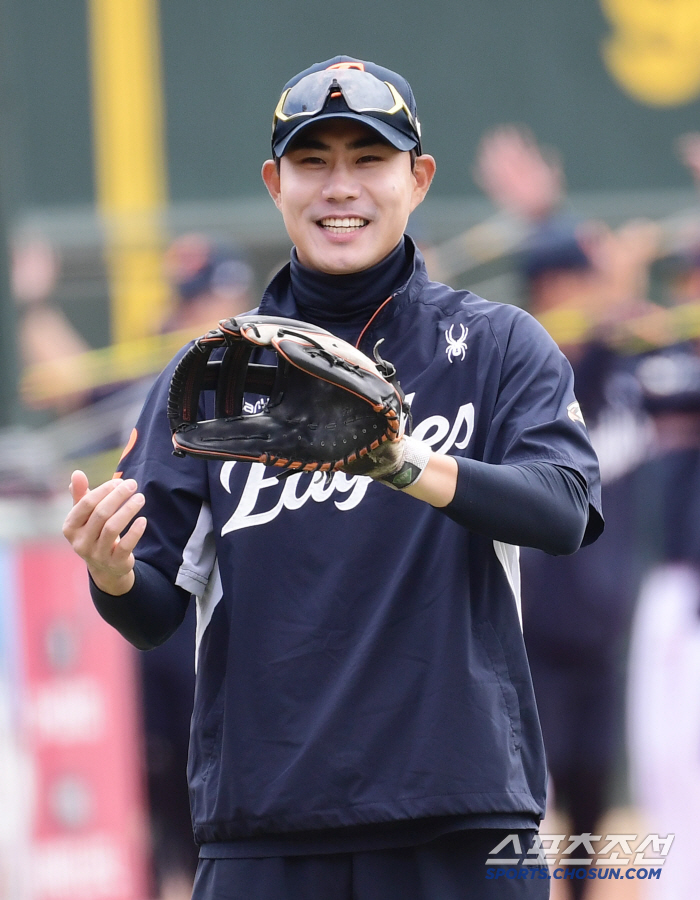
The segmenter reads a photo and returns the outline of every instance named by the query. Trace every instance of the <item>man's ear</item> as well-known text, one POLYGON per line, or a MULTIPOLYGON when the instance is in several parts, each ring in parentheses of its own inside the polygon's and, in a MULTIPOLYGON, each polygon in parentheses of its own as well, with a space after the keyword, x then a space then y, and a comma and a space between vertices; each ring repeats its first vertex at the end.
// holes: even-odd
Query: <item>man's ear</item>
POLYGON ((274 160, 268 159, 263 164, 261 173, 263 181, 270 195, 278 209, 280 208, 281 199, 280 176, 278 167, 274 160))
POLYGON ((436 163, 434 158, 430 155, 424 154, 416 158, 412 174, 414 179, 414 188, 411 207, 411 212, 420 204, 426 195, 434 177, 436 169, 436 163))

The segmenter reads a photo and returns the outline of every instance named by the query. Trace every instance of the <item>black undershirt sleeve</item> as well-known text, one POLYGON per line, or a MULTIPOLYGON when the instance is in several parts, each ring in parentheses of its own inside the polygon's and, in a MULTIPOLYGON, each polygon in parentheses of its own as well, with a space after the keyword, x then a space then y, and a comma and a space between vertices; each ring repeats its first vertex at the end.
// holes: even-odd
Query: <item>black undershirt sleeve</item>
POLYGON ((441 509, 448 517, 469 530, 501 542, 540 549, 552 555, 572 554, 582 545, 589 515, 588 493, 585 481, 579 473, 561 465, 537 462, 515 465, 495 465, 455 456, 458 466, 458 477, 455 495, 450 504, 441 509))
POLYGON ((102 592, 90 577, 90 591, 95 606, 100 615, 124 637, 140 650, 150 650, 161 644, 171 636, 183 621, 191 595, 185 590, 175 585, 159 570, 141 560, 137 560, 134 571, 135 583, 131 590, 125 594, 117 596, 102 592))
MULTIPOLYGON (((440 509, 454 521, 473 532, 507 543, 538 548, 554 555, 574 553, 581 545, 588 520, 588 501, 585 483, 580 473, 562 466, 546 463, 514 465, 494 465, 457 457, 458 467, 457 487, 452 503, 440 509)), ((135 583, 130 591, 120 597, 105 593, 90 579, 91 596, 100 615, 139 650, 148 650, 160 645, 172 635, 184 618, 190 597, 187 591, 175 585, 160 570, 138 559, 135 566, 135 583)))

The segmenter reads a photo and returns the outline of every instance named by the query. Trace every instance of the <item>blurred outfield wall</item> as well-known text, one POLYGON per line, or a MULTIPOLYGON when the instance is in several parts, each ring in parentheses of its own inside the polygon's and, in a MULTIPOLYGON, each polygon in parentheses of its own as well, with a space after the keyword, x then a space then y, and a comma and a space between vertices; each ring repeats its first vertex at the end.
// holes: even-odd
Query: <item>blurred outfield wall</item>
MULTIPOLYGON (((339 8, 314 0, 292 3, 287 0, 167 0, 160 5, 170 195, 174 203, 264 197, 257 173, 268 149, 271 114, 285 79, 310 63, 342 52, 375 59, 406 74, 415 89, 424 126, 425 148, 439 159, 434 197, 470 197, 478 193, 468 172, 476 143, 485 129, 504 120, 529 123, 540 140, 562 150, 572 191, 645 191, 687 187, 687 179, 673 152, 674 136, 697 127, 700 110, 700 4, 695 0, 494 0, 436 0, 432 3, 357 1, 339 8)), ((8 0, 8 27, 14 36, 10 65, 16 95, 11 100, 18 131, 13 140, 14 194, 18 211, 92 202, 93 186, 86 14, 84 0, 8 0)))
MULTIPOLYGON (((471 168, 477 143, 486 129, 511 120, 531 126, 538 140, 561 151, 574 209, 616 223, 634 215, 667 216, 696 202, 689 175, 675 155, 675 139, 700 123, 700 0, 437 0, 429 4, 357 1, 338 10, 316 0, 255 2, 251 0, 142 0, 154 8, 158 24, 162 97, 165 216, 162 240, 192 228, 216 233, 244 244, 252 258, 260 291, 271 271, 285 259, 289 246, 279 215, 265 193, 258 171, 268 153, 271 114, 285 80, 305 65, 341 52, 377 60, 407 75, 418 97, 426 148, 438 159, 438 173, 429 197, 414 217, 412 233, 429 243, 445 241, 488 216, 492 210, 472 181, 471 168)), ((97 199, 89 9, 110 7, 110 0, 0 0, 2 53, 0 192, 10 235, 42 234, 61 254, 62 270, 53 298, 91 347, 102 347, 114 339, 104 224, 94 211, 97 199)), ((132 6, 141 0, 123 0, 122 6, 132 6)))
MULTIPOLYGON (((438 0, 432 3, 358 1, 338 9, 316 0, 255 2, 251 0, 152 0, 160 21, 168 232, 197 228, 224 233, 250 247, 257 270, 265 274, 286 255, 288 246, 280 218, 264 192, 258 171, 269 150, 270 116, 285 80, 305 65, 341 52, 380 61, 408 76, 418 97, 426 149, 438 159, 438 173, 430 196, 416 218, 415 230, 427 241, 441 241, 480 220, 491 211, 471 179, 471 167, 478 138, 494 124, 513 121, 530 125, 539 140, 561 151, 574 204, 584 213, 620 220, 633 214, 666 215, 695 199, 688 175, 675 155, 674 140, 700 122, 700 1, 692 0, 438 0)), ((100 223, 94 214, 95 190, 88 13, 92 0, 2 0, 4 33, 2 191, 11 233, 42 232, 64 253, 64 280, 59 286, 57 300, 93 347, 110 341, 100 223)))

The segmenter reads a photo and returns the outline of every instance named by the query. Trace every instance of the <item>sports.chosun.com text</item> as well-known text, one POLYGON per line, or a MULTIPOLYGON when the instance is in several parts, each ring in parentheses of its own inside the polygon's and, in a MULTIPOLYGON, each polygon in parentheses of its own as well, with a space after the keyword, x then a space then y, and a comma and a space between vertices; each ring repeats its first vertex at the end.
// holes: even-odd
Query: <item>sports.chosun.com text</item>
POLYGON ((524 837, 527 845, 523 846, 519 833, 510 833, 492 848, 486 861, 486 879, 531 880, 541 879, 568 880, 636 880, 659 879, 667 856, 673 843, 675 835, 618 833, 605 835, 585 833, 575 835, 555 834, 536 834, 524 837))
POLYGON ((517 880, 553 879, 557 880, 592 879, 628 880, 641 879, 660 879, 662 868, 612 868, 582 867, 576 868, 560 867, 551 872, 545 868, 539 866, 535 868, 522 868, 518 867, 500 868, 488 867, 485 878, 490 880, 504 878, 511 880, 517 880))

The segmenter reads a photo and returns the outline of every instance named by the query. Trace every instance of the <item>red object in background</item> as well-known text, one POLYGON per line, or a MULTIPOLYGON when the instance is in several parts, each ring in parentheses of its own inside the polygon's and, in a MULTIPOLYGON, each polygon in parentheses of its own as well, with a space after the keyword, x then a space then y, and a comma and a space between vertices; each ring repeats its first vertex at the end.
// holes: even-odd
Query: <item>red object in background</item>
POLYGON ((85 565, 66 544, 54 540, 21 544, 19 566, 20 620, 22 639, 23 700, 26 713, 24 723, 34 771, 33 823, 30 849, 31 897, 35 900, 142 900, 148 896, 148 842, 143 783, 142 737, 139 721, 135 650, 99 617, 91 602, 85 565))

